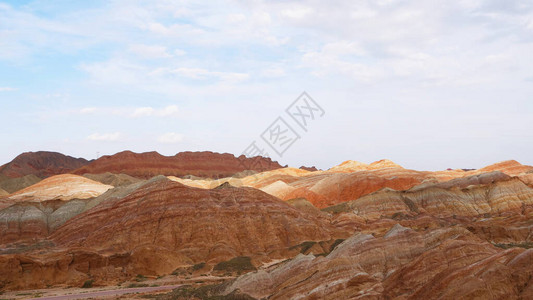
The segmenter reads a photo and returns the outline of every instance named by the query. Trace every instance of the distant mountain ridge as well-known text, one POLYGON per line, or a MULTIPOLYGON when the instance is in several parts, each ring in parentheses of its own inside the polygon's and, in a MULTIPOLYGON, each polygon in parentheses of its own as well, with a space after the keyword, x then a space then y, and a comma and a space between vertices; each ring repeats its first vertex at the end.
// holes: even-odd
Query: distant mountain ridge
POLYGON ((91 162, 83 158, 76 158, 56 152, 42 151, 36 152, 26 152, 19 155, 10 162, 0 167, 0 177, 18 178, 28 175, 34 175, 38 177, 43 178, 61 174, 68 173, 91 162))
POLYGON ((265 157, 260 157, 248 158, 242 155, 238 157, 228 153, 218 153, 209 151, 197 152, 181 152, 173 156, 165 156, 155 152, 136 153, 129 151, 125 151, 109 156, 104 156, 74 171, 73 174, 81 175, 86 173, 99 174, 108 172, 117 174, 122 173, 135 177, 147 179, 157 175, 176 176, 194 175, 194 176, 215 178, 231 176, 239 172, 250 170, 261 172, 280 168, 284 167, 277 162, 265 157))
POLYGON ((0 167, 0 181, 32 175, 42 178, 46 178, 55 175, 70 173, 78 175, 111 173, 116 174, 121 173, 139 178, 147 179, 157 175, 183 176, 188 175, 215 178, 229 176, 247 170, 259 172, 282 168, 279 163, 268 158, 262 157, 248 158, 242 155, 238 157, 228 153, 218 153, 209 151, 197 152, 180 152, 173 156, 165 156, 155 152, 135 153, 131 151, 124 151, 111 155, 103 156, 96 160, 87 160, 83 158, 76 158, 56 152, 39 151, 37 152, 26 152, 19 155, 10 162, 0 167))

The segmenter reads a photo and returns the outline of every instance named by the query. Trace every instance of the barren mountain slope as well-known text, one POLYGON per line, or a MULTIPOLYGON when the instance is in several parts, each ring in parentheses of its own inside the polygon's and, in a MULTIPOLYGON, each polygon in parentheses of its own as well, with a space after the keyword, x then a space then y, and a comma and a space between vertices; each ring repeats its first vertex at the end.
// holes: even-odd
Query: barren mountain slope
POLYGON ((325 257, 306 256, 302 255, 269 270, 263 270, 241 276, 228 287, 225 293, 237 290, 257 298, 282 299, 467 299, 475 298, 484 299, 523 299, 533 296, 533 269, 529 266, 533 260, 533 251, 516 248, 507 250, 497 248, 483 241, 462 228, 452 228, 418 232, 398 225, 392 228, 384 237, 376 238, 371 235, 357 234, 341 243, 335 250, 325 257))
POLYGON ((99 174, 108 172, 117 174, 122 173, 135 177, 147 179, 157 175, 178 176, 193 175, 202 177, 219 178, 233 175, 234 174, 249 169, 257 171, 264 171, 283 167, 267 158, 260 157, 252 158, 247 158, 243 156, 237 157, 227 153, 222 154, 207 151, 203 152, 183 152, 179 153, 174 156, 164 156, 156 152, 136 153, 129 151, 125 151, 109 156, 104 156, 94 161, 89 164, 74 171, 73 173, 81 175, 86 173, 99 174))
POLYGON ((30 152, 22 153, 10 162, 0 167, 0 175, 4 175, 8 177, 15 178, 32 174, 42 178, 60 174, 68 173, 85 165, 90 162, 82 158, 76 158, 55 152, 40 151, 38 152, 30 152))

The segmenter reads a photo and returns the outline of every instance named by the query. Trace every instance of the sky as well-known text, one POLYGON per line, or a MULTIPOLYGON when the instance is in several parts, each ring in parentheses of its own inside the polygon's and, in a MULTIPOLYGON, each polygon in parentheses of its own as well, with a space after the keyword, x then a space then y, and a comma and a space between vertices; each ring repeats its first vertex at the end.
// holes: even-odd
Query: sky
POLYGON ((45 150, 91 159, 125 150, 139 152, 156 151, 167 156, 183 151, 211 151, 241 154, 253 144, 273 159, 290 166, 313 165, 325 169, 347 160, 369 162, 387 158, 407 168, 423 170, 439 170, 449 168, 477 168, 510 158, 533 166, 533 1, 500 0, 496 1, 412 1, 390 0, 346 1, 165 1, 112 0, 108 1, 0 1, 0 121, 0 164, 6 163, 22 152, 45 150), (305 91, 322 110, 310 111, 304 128, 285 111, 305 91), (297 138, 279 155, 268 141, 279 117, 297 138))

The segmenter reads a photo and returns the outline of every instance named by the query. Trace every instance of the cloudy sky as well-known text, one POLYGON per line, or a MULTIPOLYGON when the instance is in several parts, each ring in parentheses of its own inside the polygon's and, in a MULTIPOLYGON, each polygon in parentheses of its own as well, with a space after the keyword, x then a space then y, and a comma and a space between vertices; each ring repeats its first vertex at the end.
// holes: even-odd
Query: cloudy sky
POLYGON ((290 166, 312 165, 325 169, 349 159, 367 162, 388 158, 408 168, 432 170, 448 168, 475 168, 506 159, 515 159, 526 164, 533 164, 533 1, 500 0, 496 1, 418 1, 384 0, 352 1, 203 1, 138 1, 133 0, 93 1, 0 1, 0 118, 3 124, 0 133, 0 165, 24 151, 50 150, 90 159, 128 149, 137 152, 154 150, 166 155, 188 150, 208 150, 239 154, 252 142, 268 150, 260 136, 280 115, 301 136, 281 157, 270 150, 270 157, 290 166), (284 111, 304 90, 326 111, 324 115, 313 120, 304 132, 284 111))

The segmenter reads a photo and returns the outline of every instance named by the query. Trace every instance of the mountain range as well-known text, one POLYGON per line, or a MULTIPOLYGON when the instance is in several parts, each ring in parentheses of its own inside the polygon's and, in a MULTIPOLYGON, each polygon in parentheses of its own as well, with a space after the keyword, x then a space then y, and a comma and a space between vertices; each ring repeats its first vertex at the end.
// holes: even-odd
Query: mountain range
POLYGON ((50 152, 23 153, 0 169, 0 290, 7 293, 51 287, 83 286, 89 281, 96 286, 114 286, 148 277, 169 282, 191 284, 158 297, 162 299, 207 299, 203 293, 222 299, 421 299, 525 299, 533 297, 533 221, 533 167, 510 160, 475 170, 418 171, 407 169, 387 159, 368 164, 355 161, 346 161, 327 170, 283 167, 267 158, 254 158, 254 169, 245 168, 252 158, 207 152, 186 152, 167 157, 154 152, 136 154, 126 151, 90 161, 50 152))

